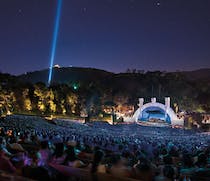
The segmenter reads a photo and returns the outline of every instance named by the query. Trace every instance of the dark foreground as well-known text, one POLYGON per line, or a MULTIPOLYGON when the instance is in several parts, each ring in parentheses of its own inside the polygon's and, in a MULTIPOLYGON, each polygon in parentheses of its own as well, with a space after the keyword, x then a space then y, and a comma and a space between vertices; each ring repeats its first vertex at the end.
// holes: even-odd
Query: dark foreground
POLYGON ((112 126, 106 123, 97 122, 84 125, 68 121, 56 120, 54 124, 49 123, 41 118, 25 116, 10 116, 0 120, 0 170, 4 171, 0 173, 8 180, 14 179, 21 180, 17 175, 36 180, 140 180, 144 181, 175 180, 182 180, 186 179, 195 180, 210 180, 210 134, 197 132, 189 130, 166 128, 144 127, 135 124, 125 125, 118 125, 112 126))

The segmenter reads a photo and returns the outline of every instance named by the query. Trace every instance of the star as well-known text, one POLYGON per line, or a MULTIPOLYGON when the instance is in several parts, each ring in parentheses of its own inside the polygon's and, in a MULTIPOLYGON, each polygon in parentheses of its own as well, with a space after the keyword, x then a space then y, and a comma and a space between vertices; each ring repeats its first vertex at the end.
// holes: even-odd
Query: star
POLYGON ((156 5, 159 6, 162 4, 159 2, 157 2, 156 5))

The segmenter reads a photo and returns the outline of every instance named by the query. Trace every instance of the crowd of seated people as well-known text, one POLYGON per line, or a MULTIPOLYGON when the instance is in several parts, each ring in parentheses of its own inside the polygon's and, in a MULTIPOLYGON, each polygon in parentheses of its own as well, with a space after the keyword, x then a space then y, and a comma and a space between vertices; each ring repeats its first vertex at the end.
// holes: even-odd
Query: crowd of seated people
POLYGON ((168 128, 144 127, 134 124, 124 125, 110 125, 106 123, 98 122, 83 124, 68 121, 56 120, 56 124, 51 124, 41 118, 33 116, 19 116, 13 115, 0 120, 0 170, 13 175, 17 175, 36 180, 66 180, 77 179, 78 175, 76 175, 77 170, 81 176, 80 180, 107 180, 107 178, 115 180, 134 180, 151 181, 196 180, 210 180, 210 135, 190 130, 168 128))

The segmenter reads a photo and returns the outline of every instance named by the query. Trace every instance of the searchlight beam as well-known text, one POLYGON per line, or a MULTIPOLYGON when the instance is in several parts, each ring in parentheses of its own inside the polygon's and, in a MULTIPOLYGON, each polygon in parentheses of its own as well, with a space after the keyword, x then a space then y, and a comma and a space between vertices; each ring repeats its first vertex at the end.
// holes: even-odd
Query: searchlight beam
POLYGON ((57 8, 56 12, 55 23, 53 37, 51 52, 50 59, 49 75, 48 78, 48 85, 52 84, 51 83, 52 77, 53 67, 55 56, 57 41, 58 34, 60 21, 61 10, 62 4, 62 0, 56 0, 58 1, 57 4, 57 8))

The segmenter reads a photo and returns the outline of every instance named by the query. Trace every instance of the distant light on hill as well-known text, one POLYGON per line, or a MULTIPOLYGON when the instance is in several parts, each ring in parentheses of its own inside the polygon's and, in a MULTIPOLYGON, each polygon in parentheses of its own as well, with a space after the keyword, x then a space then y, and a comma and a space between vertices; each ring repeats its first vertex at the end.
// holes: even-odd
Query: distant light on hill
POLYGON ((62 67, 58 64, 56 64, 52 67, 56 68, 60 68, 62 67))

